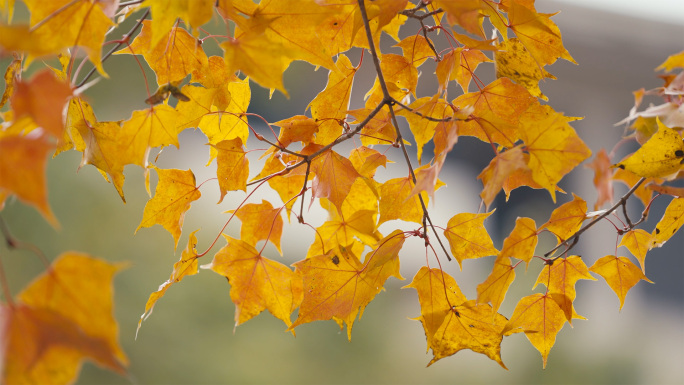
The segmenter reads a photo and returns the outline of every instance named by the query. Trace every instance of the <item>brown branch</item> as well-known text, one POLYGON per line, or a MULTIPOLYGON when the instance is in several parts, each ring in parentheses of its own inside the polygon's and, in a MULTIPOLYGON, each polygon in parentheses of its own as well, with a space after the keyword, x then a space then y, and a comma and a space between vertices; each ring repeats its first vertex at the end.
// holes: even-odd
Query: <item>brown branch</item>
MULTIPOLYGON (((589 223, 585 225, 568 239, 560 243, 551 250, 544 254, 547 259, 550 255, 563 246, 567 246, 566 250, 561 254, 553 258, 553 261, 570 250, 578 243, 580 235, 604 218, 611 214, 621 206, 625 206, 628 199, 647 178, 641 178, 630 190, 621 197, 617 203, 589 223)), ((630 225, 630 229, 642 222, 641 220, 636 224, 630 225)))
MULTIPOLYGON (((406 149, 393 107, 397 102, 390 94, 380 65, 379 56, 375 48, 369 21, 365 7, 364 0, 358 0, 361 15, 364 25, 371 54, 381 88, 384 96, 383 101, 380 105, 387 104, 392 122, 394 126, 397 137, 396 141, 402 150, 412 181, 416 184, 416 177, 411 162, 410 158, 406 149)), ((418 197, 422 208, 424 220, 427 219, 439 243, 446 255, 448 260, 451 261, 451 258, 434 227, 428 213, 427 207, 422 196, 419 192, 418 197)), ((423 232, 427 240, 427 229, 424 225, 423 232)))
MULTIPOLYGON (((150 13, 149 7, 142 16, 129 32, 125 34, 119 42, 108 52, 102 57, 101 62, 104 63, 113 53, 119 49, 122 45, 127 44, 130 38, 137 30, 141 26, 143 21, 147 18, 150 13)), ((83 86, 95 72, 97 70, 94 66, 76 86, 75 88, 79 88, 83 86)))
POLYGON ((17 239, 12 235, 3 218, 0 216, 0 231, 5 239, 7 247, 11 250, 14 249, 23 249, 31 252, 38 256, 41 261, 46 269, 50 269, 50 262, 42 251, 36 246, 30 243, 21 241, 17 239))

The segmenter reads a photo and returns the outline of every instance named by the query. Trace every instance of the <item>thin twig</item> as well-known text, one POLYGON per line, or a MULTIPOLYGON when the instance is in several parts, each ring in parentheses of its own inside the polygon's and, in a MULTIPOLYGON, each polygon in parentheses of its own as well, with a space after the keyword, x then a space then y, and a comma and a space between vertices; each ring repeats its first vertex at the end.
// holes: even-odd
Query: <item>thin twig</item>
POLYGON ((627 193, 622 196, 618 202, 602 214, 584 226, 569 238, 560 243, 551 250, 544 254, 544 257, 547 257, 563 246, 567 246, 567 248, 562 255, 566 253, 576 245, 581 234, 609 215, 620 207, 626 205, 627 200, 647 178, 641 178, 627 193))
MULTIPOLYGON (((101 62, 103 63, 116 51, 123 45, 127 43, 130 38, 137 30, 141 26, 143 21, 147 18, 150 13, 149 7, 142 16, 129 32, 125 34, 119 42, 108 52, 102 57, 101 62)), ((79 88, 83 86, 95 72, 97 70, 94 66, 76 86, 75 88, 79 88)))

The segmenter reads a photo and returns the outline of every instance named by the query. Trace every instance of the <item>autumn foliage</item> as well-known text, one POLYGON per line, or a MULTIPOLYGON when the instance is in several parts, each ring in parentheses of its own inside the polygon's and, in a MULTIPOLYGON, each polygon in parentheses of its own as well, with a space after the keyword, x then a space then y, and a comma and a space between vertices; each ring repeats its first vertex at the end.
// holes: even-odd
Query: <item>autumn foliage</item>
MULTIPOLYGON (((555 79, 547 68, 559 59, 574 62, 551 15, 537 12, 533 0, 383 0, 371 1, 287 0, 147 1, 89 0, 23 1, 30 13, 30 21, 13 21, 13 0, 0 1, 0 55, 12 58, 4 74, 6 85, 0 104, 0 204, 32 205, 57 229, 60 222, 49 206, 45 172, 49 158, 67 150, 83 152, 81 166, 95 166, 124 200, 126 166, 144 168, 147 189, 151 172, 159 178, 135 232, 160 224, 171 234, 176 249, 183 232, 183 217, 206 189, 218 189, 220 210, 226 211, 226 226, 214 229, 212 248, 198 252, 196 231, 191 232, 167 281, 148 297, 138 329, 171 287, 205 268, 227 278, 237 327, 268 309, 292 333, 311 321, 333 320, 352 337, 352 327, 390 278, 399 279, 404 241, 418 236, 426 247, 425 263, 404 287, 416 290, 421 310, 418 316, 433 356, 428 365, 466 348, 485 355, 505 368, 499 349, 504 338, 522 332, 540 353, 545 367, 558 332, 568 323, 585 318, 574 310, 577 282, 602 277, 624 306, 628 291, 641 280, 649 282, 644 265, 648 251, 663 244, 684 225, 684 192, 670 182, 683 178, 684 148, 680 111, 684 84, 684 52, 668 58, 660 67, 666 84, 654 90, 635 92, 636 104, 627 118, 626 140, 637 140, 641 147, 623 160, 604 150, 594 156, 570 123, 578 119, 555 111, 538 85, 544 79, 555 79), (583 162, 594 171, 598 201, 591 206, 577 195, 548 214, 545 224, 523 216, 498 248, 485 227, 501 189, 508 198, 514 189, 545 189, 555 204, 563 177, 583 162), (471 136, 491 145, 491 162, 479 173, 481 206, 472 212, 454 213, 447 223, 432 223, 429 202, 444 184, 439 178, 451 152, 459 151, 458 136, 471 136), (112 55, 122 55, 154 71, 144 109, 129 112, 121 121, 99 121, 82 92, 93 78, 110 81, 105 62, 112 55), (288 95, 282 75, 293 61, 305 61, 328 72, 328 82, 304 111, 292 111, 292 117, 271 123, 250 111, 251 89, 258 86, 288 95), (162 169, 153 150, 182 145, 177 138, 183 130, 200 130, 208 144, 204 157, 217 168, 215 180, 197 180, 191 169, 162 169), (614 225, 618 244, 630 252, 604 256, 571 254, 581 235, 603 219, 614 225), (518 301, 512 314, 498 313, 511 284, 535 257, 545 262, 532 291, 518 301), (468 259, 488 259, 492 273, 476 287, 477 298, 466 298, 448 270, 467 268, 468 259), (314 239, 304 257, 280 248, 283 226, 292 226, 314 239), (361 66, 372 66, 377 77, 371 85, 353 81, 361 66), (327 221, 310 223, 306 213, 313 204, 328 211, 327 221), (635 196, 644 206, 641 218, 630 218, 624 208, 635 196), (558 246, 548 251, 536 247, 541 233, 555 235, 558 246), (390 161, 404 164, 404 175, 390 177, 383 169, 390 161), (648 215, 663 215, 652 232, 639 227, 648 215), (653 199, 671 200, 664 213, 649 212, 653 199), (241 221, 240 238, 223 233, 229 222, 241 221), (620 198, 612 196, 615 181, 627 184, 630 190, 620 198), (643 97, 662 98, 662 104, 639 110, 643 97), (486 85, 477 75, 494 69, 497 79, 486 85), (223 56, 207 56, 205 44, 217 44, 223 56), (260 196, 267 189, 275 190, 281 201, 267 201, 260 196), (365 95, 363 108, 350 109, 350 98, 365 95), (209 33, 202 27, 209 23, 220 24, 223 34, 209 33), (418 85, 433 75, 436 88, 427 91, 418 85), (436 63, 434 74, 421 68, 426 62, 436 63), (394 40, 394 46, 379 43, 384 34, 394 40), (279 253, 264 251, 269 242, 279 253), (127 30, 112 28, 129 21, 127 30)), ((84 358, 126 376, 127 357, 118 344, 118 327, 112 313, 112 277, 122 267, 78 252, 68 252, 48 264, 44 273, 15 297, 4 287, 0 329, 2 383, 71 383, 84 358)), ((11 247, 22 247, 2 222, 3 236, 11 247)))

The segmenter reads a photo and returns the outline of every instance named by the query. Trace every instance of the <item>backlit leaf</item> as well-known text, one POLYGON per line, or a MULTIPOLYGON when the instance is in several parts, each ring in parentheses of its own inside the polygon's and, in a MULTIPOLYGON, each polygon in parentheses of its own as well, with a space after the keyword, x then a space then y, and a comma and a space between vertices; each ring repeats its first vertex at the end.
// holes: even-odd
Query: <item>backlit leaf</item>
POLYGON ((555 261, 551 265, 545 264, 544 268, 539 275, 533 289, 540 283, 545 285, 552 297, 563 311, 569 323, 572 323, 572 318, 577 318, 584 319, 584 317, 577 315, 573 307, 573 303, 576 297, 576 291, 575 286, 577 281, 581 279, 596 280, 590 273, 582 258, 578 256, 571 256, 566 258, 562 258, 555 261))
POLYGON ((242 190, 246 192, 246 185, 249 175, 249 162, 244 151, 241 138, 236 138, 231 140, 225 140, 212 147, 217 150, 217 176, 221 193, 220 199, 218 203, 221 203, 228 191, 242 190))
POLYGON ((242 223, 240 236, 240 240, 252 246, 256 247, 257 242, 261 240, 269 240, 275 245, 278 251, 282 254, 280 243, 283 226, 283 221, 280 215, 281 209, 274 209, 271 203, 263 199, 260 204, 247 204, 241 207, 235 214, 242 223))
POLYGON ((153 167, 157 172, 159 178, 154 197, 147 202, 144 209, 142 220, 136 231, 144 227, 151 227, 156 224, 160 224, 173 236, 176 248, 181 233, 185 212, 190 209, 191 203, 200 198, 201 194, 199 190, 195 185, 195 177, 191 170, 186 171, 174 169, 160 169, 153 167))
POLYGON ((452 255, 456 258, 462 270, 462 261, 466 259, 473 259, 498 254, 498 250, 493 245, 493 243, 484 225, 484 220, 494 212, 478 214, 462 213, 453 216, 448 222, 447 227, 443 233, 449 242, 452 255))
POLYGON ((492 271, 485 281, 477 286, 477 304, 490 303, 492 307, 492 312, 497 312, 505 297, 507 291, 515 278, 515 273, 514 268, 509 257, 497 257, 492 271))
POLYGON ((540 229, 545 229, 557 236, 559 242, 566 241, 580 229, 583 222, 586 217, 587 209, 586 202, 579 197, 573 194, 573 201, 565 203, 553 211, 549 220, 540 227, 540 229))
POLYGON ((566 316, 555 300, 548 294, 537 293, 522 298, 518 303, 510 319, 501 332, 506 335, 519 331, 524 331, 527 338, 537 350, 541 353, 543 361, 543 367, 545 368, 550 350, 555 343, 557 334, 562 328, 566 320, 566 316))
POLYGON ((277 318, 281 320, 289 327, 293 326, 290 319, 291 313, 298 307, 302 300, 302 283, 301 278, 285 265, 264 257, 252 246, 240 240, 225 236, 228 243, 214 257, 213 261, 206 267, 227 278, 231 286, 230 293, 231 299, 236 306, 235 317, 235 323, 236 327, 252 318, 267 309, 277 318))
POLYGON ((534 219, 523 217, 518 217, 514 228, 510 235, 505 239, 499 256, 504 257, 513 257, 525 261, 527 266, 534 255, 535 250, 538 242, 538 233, 534 219))
POLYGON ((623 234, 619 246, 625 246, 637 259, 640 263, 642 272, 645 272, 645 257, 654 240, 653 235, 642 229, 633 229, 623 234))
POLYGON ((601 275, 616 294, 620 301, 620 309, 623 307, 625 298, 629 290, 641 280, 653 283, 643 273, 643 272, 626 257, 617 257, 613 255, 607 255, 596 261, 589 269, 591 271, 601 275))

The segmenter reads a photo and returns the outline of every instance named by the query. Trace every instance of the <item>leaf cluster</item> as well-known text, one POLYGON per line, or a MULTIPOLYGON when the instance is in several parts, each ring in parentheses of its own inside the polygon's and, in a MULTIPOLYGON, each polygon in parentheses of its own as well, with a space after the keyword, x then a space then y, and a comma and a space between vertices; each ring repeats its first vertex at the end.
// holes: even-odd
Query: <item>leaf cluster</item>
MULTIPOLYGON (((616 293, 622 308, 627 293, 644 275, 647 250, 663 245, 684 223, 684 197, 670 182, 682 178, 684 155, 680 115, 684 53, 672 56, 660 67, 672 73, 660 89, 637 92, 635 106, 627 119, 641 148, 626 158, 613 163, 613 152, 600 151, 590 164, 599 198, 592 213, 579 195, 556 208, 539 227, 532 218, 521 217, 498 249, 485 226, 497 194, 521 188, 545 189, 555 204, 561 179, 591 156, 591 151, 570 124, 575 119, 552 109, 538 85, 544 78, 555 79, 546 69, 560 58, 574 63, 550 14, 537 12, 533 1, 515 0, 420 1, 392 0, 345 2, 318 0, 252 2, 248 0, 192 1, 53 1, 48 5, 32 0, 23 0, 31 15, 28 24, 12 20, 12 1, 0 4, 0 53, 14 56, 6 71, 0 143, 0 210, 11 195, 37 209, 55 228, 59 224, 48 203, 45 173, 49 155, 74 150, 83 153, 80 166, 93 165, 124 201, 125 167, 142 167, 148 192, 150 171, 159 176, 154 193, 145 206, 138 229, 160 225, 170 233, 177 249, 185 215, 202 196, 200 189, 217 189, 228 218, 208 249, 199 253, 195 229, 167 281, 149 296, 138 329, 170 287, 204 268, 228 279, 236 327, 267 309, 294 334, 300 325, 319 320, 335 320, 351 339, 353 325, 391 276, 399 280, 405 240, 417 237, 426 247, 426 261, 406 287, 417 291, 431 364, 466 348, 485 355, 505 368, 499 349, 504 338, 522 331, 546 362, 559 330, 575 319, 585 319, 575 311, 576 282, 601 276, 616 293), (459 150, 458 137, 471 136, 491 146, 491 160, 478 176, 482 184, 480 209, 454 214, 444 225, 432 221, 427 203, 444 184, 439 178, 450 153, 459 150), (144 100, 148 106, 119 121, 100 121, 82 93, 94 75, 107 79, 106 59, 119 54, 154 71, 156 82, 144 100), (282 77, 293 61, 305 61, 328 72, 327 84, 304 110, 272 123, 250 111, 251 92, 255 85, 288 95, 282 77), (215 164, 217 177, 198 183, 192 170, 163 168, 164 155, 150 156, 155 149, 181 145, 178 138, 184 130, 198 130, 206 137, 208 166, 215 164), (638 260, 640 267, 617 253, 596 259, 590 268, 583 257, 569 253, 583 233, 604 219, 615 226, 618 241, 638 260), (459 261, 494 257, 492 272, 477 288, 477 298, 465 298, 442 258, 459 261), (536 282, 547 289, 521 298, 508 318, 498 312, 522 262, 527 267, 534 257, 545 262, 536 282), (267 244, 289 259, 292 253, 280 247, 285 222, 314 238, 305 255, 283 264, 271 256, 267 244), (637 227, 646 219, 654 194, 675 196, 652 233, 637 227), (46 56, 59 57, 58 66, 39 69, 26 80, 25 71, 46 56), (625 205, 633 195, 644 203, 642 218, 631 220, 625 205), (308 220, 307 208, 316 203, 329 214, 323 224, 308 220), (558 241, 552 251, 537 250, 540 234, 551 233, 558 241), (664 98, 665 104, 637 111, 644 94, 664 98), (382 170, 391 161, 404 163, 405 174, 391 178, 382 170), (372 84, 358 84, 361 66, 371 67, 376 77, 372 84), (613 182, 625 182, 631 189, 613 204, 613 182), (241 224, 239 239, 223 233, 236 218, 241 224), (490 70, 495 66, 496 80, 485 84, 477 74, 490 70), (225 244, 204 265, 199 263, 223 237, 225 244), (135 22, 119 39, 117 26, 128 19, 135 22), (362 108, 350 109, 350 99, 365 94, 362 108), (427 79, 432 65, 436 88, 426 92, 427 79), (208 55, 205 46, 216 43, 223 55, 208 55), (276 192, 281 201, 260 199, 269 189, 276 192), (211 23, 219 24, 220 34, 204 30, 211 23), (380 43, 382 35, 394 40, 392 48, 380 43), (362 93, 351 91, 355 80, 362 93), (433 153, 423 151, 432 141, 433 153)), ((6 287, 2 310, 8 319, 3 381, 9 383, 70 383, 84 357, 124 374, 127 361, 116 340, 116 325, 111 315, 111 276, 118 269, 91 257, 70 253, 47 267, 47 272, 14 300, 6 287), (102 319, 97 330, 83 319, 102 319), (93 313, 82 314, 68 309, 86 307, 93 313), (31 341, 25 349, 18 339, 31 341)), ((3 226, 6 241, 13 239, 3 226)))

